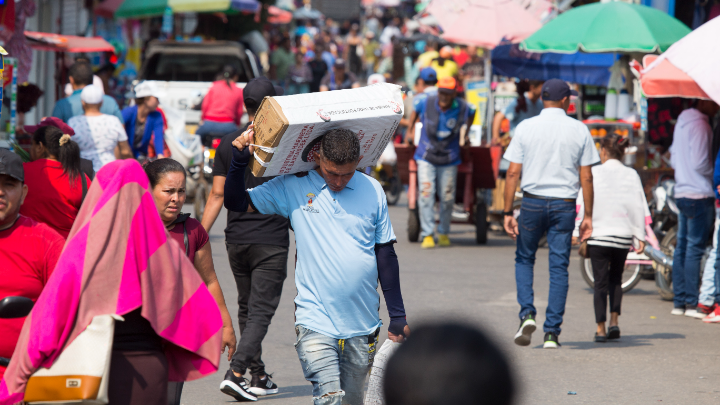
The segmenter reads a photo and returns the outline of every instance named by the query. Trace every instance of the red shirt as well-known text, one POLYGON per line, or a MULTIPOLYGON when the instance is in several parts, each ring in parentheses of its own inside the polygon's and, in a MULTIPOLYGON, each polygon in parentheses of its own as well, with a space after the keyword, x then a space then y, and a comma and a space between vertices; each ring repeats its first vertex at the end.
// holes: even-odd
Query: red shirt
POLYGON ((230 88, 225 81, 215 81, 203 100, 201 110, 201 119, 219 122, 232 122, 239 126, 243 111, 243 90, 232 84, 230 88))
MULTIPOLYGON (((63 238, 67 238, 80 208, 82 200, 82 183, 79 177, 71 186, 69 176, 63 173, 63 169, 60 162, 46 159, 40 159, 33 162, 24 163, 25 182, 28 186, 28 194, 20 209, 21 214, 48 225, 59 233, 63 238)), ((90 186, 90 179, 84 174, 80 174, 86 177, 88 190, 90 186)))
MULTIPOLYGON (((195 254, 199 250, 209 241, 209 237, 206 231, 200 222, 193 218, 189 218, 184 222, 188 235, 189 249, 187 249, 189 260, 194 263, 195 254)), ((177 223, 169 232, 171 237, 185 250, 183 223, 177 223)))
MULTIPOLYGON (((64 245, 65 241, 61 236, 47 225, 21 215, 13 226, 0 232, 0 299, 9 296, 20 296, 29 298, 36 301, 47 282, 57 262, 64 245)), ((0 319, 0 357, 11 358, 25 318, 0 319)), ((5 368, 0 366, 0 380, 4 374, 5 368)))

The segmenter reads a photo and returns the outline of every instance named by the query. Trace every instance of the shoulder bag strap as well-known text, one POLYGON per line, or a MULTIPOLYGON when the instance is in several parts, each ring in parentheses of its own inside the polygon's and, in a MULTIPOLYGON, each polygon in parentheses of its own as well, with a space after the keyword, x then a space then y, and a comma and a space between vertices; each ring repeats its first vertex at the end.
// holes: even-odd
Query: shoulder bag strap
POLYGON ((84 200, 86 197, 88 189, 87 181, 84 173, 81 172, 80 174, 82 186, 82 192, 81 205, 84 201, 84 200))
POLYGON ((186 221, 184 221, 183 224, 183 233, 185 249, 186 256, 190 257, 189 256, 189 240, 186 225, 186 221))

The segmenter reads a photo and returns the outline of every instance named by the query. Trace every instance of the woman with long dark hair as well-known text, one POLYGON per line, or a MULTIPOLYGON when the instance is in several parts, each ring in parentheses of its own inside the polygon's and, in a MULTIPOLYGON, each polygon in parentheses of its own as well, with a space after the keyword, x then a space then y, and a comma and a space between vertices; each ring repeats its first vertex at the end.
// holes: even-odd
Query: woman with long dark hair
POLYGON ((217 79, 212 85, 202 102, 201 117, 201 125, 197 128, 196 133, 202 137, 208 134, 224 135, 237 130, 243 113, 243 91, 236 84, 239 78, 236 68, 230 65, 226 65, 218 75, 217 79))
POLYGON ((522 80, 516 84, 517 98, 508 105, 503 112, 498 112, 494 117, 492 129, 492 140, 493 144, 501 144, 500 131, 503 120, 507 118, 510 124, 510 137, 512 137, 515 129, 519 123, 526 119, 539 115, 543 108, 541 97, 543 81, 534 81, 522 80))
POLYGON ((33 136, 30 154, 32 161, 24 163, 25 177, 25 182, 28 186, 28 194, 21 208, 21 214, 48 225, 66 239, 72 227, 86 193, 90 185, 90 178, 81 172, 79 147, 71 138, 69 134, 65 134, 55 126, 44 126, 37 129, 33 136))
MULTIPOLYGON (((618 339, 620 335, 618 320, 621 311, 622 289, 622 276, 627 255, 631 246, 635 245, 635 252, 642 253, 645 245, 645 224, 650 215, 640 177, 634 169, 625 166, 621 161, 628 143, 628 139, 611 133, 601 141, 600 158, 602 164, 592 167, 594 197, 592 219, 593 228, 591 236, 587 241, 586 251, 592 262, 594 281, 594 305, 597 328, 594 340, 601 343, 611 339, 618 339), (611 317, 608 330, 606 328, 608 294, 609 296, 611 317)), ((577 204, 583 205, 582 196, 577 204)), ((578 212, 582 215, 584 209, 580 208, 578 212)))

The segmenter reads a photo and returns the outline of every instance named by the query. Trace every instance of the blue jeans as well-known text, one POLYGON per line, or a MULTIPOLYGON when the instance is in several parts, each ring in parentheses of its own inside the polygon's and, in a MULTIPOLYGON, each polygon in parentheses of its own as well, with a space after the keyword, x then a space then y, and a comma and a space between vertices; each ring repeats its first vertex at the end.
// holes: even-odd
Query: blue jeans
POLYGON ((457 166, 453 165, 449 166, 436 166, 422 160, 417 160, 420 192, 419 199, 419 210, 421 226, 421 238, 428 236, 433 236, 435 223, 434 214, 435 196, 437 191, 440 202, 440 212, 438 230, 438 234, 446 235, 449 233, 453 207, 455 200, 457 173, 457 166))
POLYGON ((716 287, 717 277, 716 275, 718 239, 718 232, 720 232, 720 208, 715 207, 715 211, 716 213, 712 249, 711 249, 704 267, 703 275, 700 288, 699 303, 707 306, 711 306, 715 303, 720 303, 717 296, 720 291, 716 287))
POLYGON ((560 335, 568 289, 568 269, 571 247, 571 242, 576 214, 576 200, 549 200, 529 198, 523 198, 520 215, 518 219, 519 227, 519 234, 517 238, 516 264, 515 269, 516 274, 517 298, 521 308, 519 315, 520 319, 529 313, 536 314, 537 312, 533 304, 534 297, 533 284, 535 257, 539 242, 543 235, 547 232, 547 240, 549 248, 549 264, 550 284, 544 332, 553 332, 560 335))
POLYGON ((338 340, 300 326, 296 326, 297 341, 295 345, 305 378, 313 384, 313 399, 314 405, 363 405, 363 399, 365 380, 370 370, 376 352, 377 342, 377 333, 338 340))
POLYGON ((238 130, 238 127, 232 122, 219 122, 207 120, 204 120, 203 124, 198 127, 195 133, 203 138, 207 135, 213 134, 216 135, 224 135, 238 130))
POLYGON ((674 304, 675 308, 696 307, 698 303, 699 294, 698 290, 700 265, 712 223, 714 198, 697 199, 677 198, 677 205, 679 209, 677 243, 673 260, 672 278, 674 297, 674 304))
POLYGON ((285 95, 305 94, 310 92, 309 83, 297 83, 289 81, 286 87, 285 95))

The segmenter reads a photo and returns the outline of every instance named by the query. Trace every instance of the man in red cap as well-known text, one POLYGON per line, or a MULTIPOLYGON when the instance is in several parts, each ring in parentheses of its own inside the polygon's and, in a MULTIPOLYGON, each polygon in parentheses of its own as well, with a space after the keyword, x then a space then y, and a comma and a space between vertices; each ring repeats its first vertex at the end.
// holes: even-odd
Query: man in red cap
MULTIPOLYGON (((419 209, 421 226, 422 248, 435 248, 434 231, 434 208, 436 191, 440 200, 440 222, 438 226, 438 245, 449 246, 450 242, 448 236, 456 188, 457 166, 461 163, 460 146, 461 127, 466 124, 469 129, 475 114, 474 107, 456 96, 457 79, 451 77, 444 77, 437 82, 438 93, 427 96, 424 103, 416 103, 415 112, 411 118, 411 129, 419 117, 423 125, 420 138, 414 157, 417 162, 420 186, 419 209)), ((465 138, 465 145, 469 144, 465 138)))
MULTIPOLYGON (((75 131, 60 119, 56 117, 44 117, 38 125, 26 126, 24 128, 26 132, 32 134, 40 128, 46 126, 53 126, 61 130, 63 134, 67 134, 71 136, 75 135, 75 131)), ((80 164, 81 172, 85 173, 92 181, 94 178, 95 172, 93 168, 93 164, 91 160, 80 158, 81 163, 80 164)))

